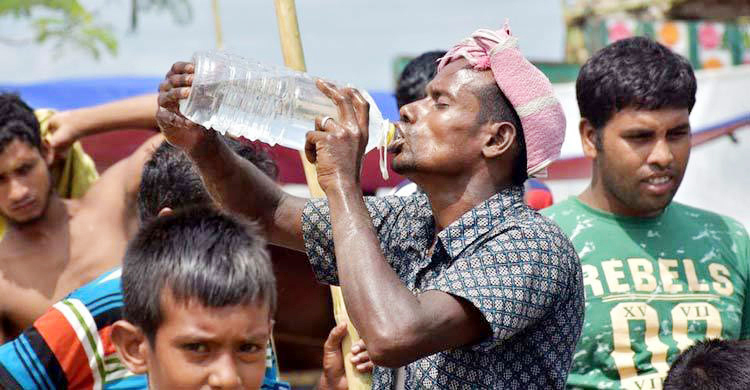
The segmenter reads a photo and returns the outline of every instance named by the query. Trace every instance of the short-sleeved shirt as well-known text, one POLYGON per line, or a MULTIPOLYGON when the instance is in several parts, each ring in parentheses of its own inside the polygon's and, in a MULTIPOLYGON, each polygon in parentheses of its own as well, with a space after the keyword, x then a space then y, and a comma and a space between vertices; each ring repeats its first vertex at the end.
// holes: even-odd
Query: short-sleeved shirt
POLYGON ((578 251, 582 265, 586 298, 585 324, 568 380, 569 387, 576 389, 661 389, 670 365, 679 354, 696 341, 709 338, 742 339, 750 338, 750 241, 744 227, 737 221, 714 213, 673 202, 659 216, 651 218, 622 217, 592 208, 573 197, 541 212, 557 222, 568 235, 578 251))
MULTIPOLYGON (((118 267, 76 290, 63 300, 57 303, 14 340, 0 346, 0 388, 8 390, 98 389, 113 390, 147 390, 146 375, 134 375, 124 366, 116 352, 111 339, 111 325, 122 318, 123 298, 121 284, 121 268, 118 267)), ((290 389, 288 384, 278 380, 278 369, 270 342, 267 351, 267 367, 262 390, 290 389)))
MULTIPOLYGON (((583 320, 583 289, 580 265, 572 244, 555 224, 524 205, 522 187, 514 186, 498 193, 475 207, 436 235, 433 214, 426 195, 420 193, 407 197, 364 198, 385 257, 406 287, 416 294, 428 290, 440 290, 470 302, 482 313, 492 330, 492 335, 477 344, 440 352, 413 362, 405 367, 405 389, 446 388, 559 389, 563 388, 583 320), (435 245, 431 257, 427 255, 434 241, 435 245)), ((316 276, 320 282, 336 285, 338 280, 328 203, 325 199, 313 199, 304 208, 302 224, 306 250, 316 276)), ((376 366, 373 375, 373 389, 393 389, 396 370, 376 366)))

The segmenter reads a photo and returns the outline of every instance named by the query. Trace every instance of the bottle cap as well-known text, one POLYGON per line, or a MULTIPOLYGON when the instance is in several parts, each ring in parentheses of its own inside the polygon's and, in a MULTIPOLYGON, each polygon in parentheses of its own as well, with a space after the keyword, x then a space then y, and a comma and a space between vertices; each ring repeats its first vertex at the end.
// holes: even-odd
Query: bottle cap
POLYGON ((389 180, 389 176, 387 164, 387 147, 393 139, 395 134, 396 129, 394 124, 389 121, 384 121, 381 130, 381 135, 380 142, 377 148, 379 156, 379 166, 382 178, 385 180, 389 180))
POLYGON ((396 129, 394 124, 389 122, 389 126, 385 142, 385 146, 389 145, 392 141, 395 135, 395 133, 396 129))

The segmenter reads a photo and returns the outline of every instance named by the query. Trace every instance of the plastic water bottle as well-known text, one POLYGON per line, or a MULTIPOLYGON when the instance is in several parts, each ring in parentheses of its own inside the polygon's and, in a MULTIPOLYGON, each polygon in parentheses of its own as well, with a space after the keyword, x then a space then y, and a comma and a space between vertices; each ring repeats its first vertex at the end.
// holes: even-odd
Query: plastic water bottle
MULTIPOLYGON (((307 132, 313 130, 316 116, 329 116, 338 120, 338 110, 334 103, 317 88, 314 78, 304 73, 281 67, 270 66, 223 51, 202 51, 194 53, 193 60, 195 67, 193 83, 189 97, 180 101, 180 111, 189 120, 224 134, 244 137, 250 140, 258 140, 272 145, 276 144, 303 151, 307 132)), ((393 134, 393 125, 383 118, 373 99, 366 91, 359 91, 370 104, 369 123, 369 136, 366 152, 378 147, 380 156, 380 169, 384 179, 388 178, 386 162, 386 146, 393 134)))

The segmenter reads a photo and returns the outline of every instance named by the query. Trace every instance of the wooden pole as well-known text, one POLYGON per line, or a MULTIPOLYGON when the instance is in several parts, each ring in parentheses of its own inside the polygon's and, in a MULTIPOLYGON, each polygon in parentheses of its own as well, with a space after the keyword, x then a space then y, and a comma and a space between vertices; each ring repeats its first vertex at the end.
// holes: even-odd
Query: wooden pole
POLYGON ((223 40, 221 20, 219 9, 219 4, 218 0, 212 0, 212 10, 214 18, 215 29, 215 33, 216 45, 217 49, 223 49, 223 40))
MULTIPOLYGON (((300 71, 306 71, 294 0, 274 0, 278 23, 282 50, 285 63, 288 67, 300 71)), ((349 359, 350 351, 352 343, 358 341, 360 338, 356 330, 349 320, 340 287, 332 286, 331 291, 334 308, 334 316, 337 324, 343 322, 348 322, 348 335, 342 343, 342 349, 348 386, 350 390, 368 390, 372 387, 371 377, 357 372, 349 359)), ((314 197, 324 197, 325 195, 318 183, 315 168, 306 158, 304 151, 300 151, 300 155, 310 193, 314 197)))

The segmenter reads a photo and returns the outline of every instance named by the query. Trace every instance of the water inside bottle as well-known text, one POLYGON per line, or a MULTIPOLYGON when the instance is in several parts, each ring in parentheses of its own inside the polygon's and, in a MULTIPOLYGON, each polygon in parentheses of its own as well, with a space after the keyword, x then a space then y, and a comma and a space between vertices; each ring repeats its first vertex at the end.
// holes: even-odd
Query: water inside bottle
MULTIPOLYGON (((313 78, 306 74, 279 67, 270 67, 224 52, 203 54, 197 53, 193 60, 196 65, 196 75, 190 96, 180 102, 180 111, 189 120, 222 133, 260 141, 273 145, 277 144, 297 150, 304 150, 306 132, 313 130, 316 117, 329 116, 338 120, 338 111, 334 103, 317 88, 313 78)), ((382 117, 373 100, 365 91, 360 91, 370 104, 370 136, 365 151, 369 151, 384 144, 389 127, 382 117)), ((385 148, 381 148, 380 167, 384 178, 388 178, 385 148)))
POLYGON ((289 87, 295 81, 285 76, 284 78, 259 80, 230 80, 207 84, 193 86, 190 99, 181 101, 180 109, 184 116, 192 121, 225 134, 244 137, 253 140, 259 140, 273 145, 277 143, 287 147, 300 150, 304 148, 305 133, 314 129, 315 117, 322 116, 337 117, 337 110, 329 98, 318 91, 310 91, 307 83, 297 83, 296 88, 289 87))

